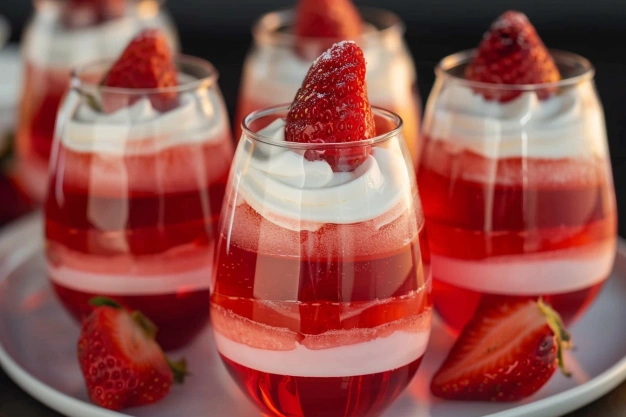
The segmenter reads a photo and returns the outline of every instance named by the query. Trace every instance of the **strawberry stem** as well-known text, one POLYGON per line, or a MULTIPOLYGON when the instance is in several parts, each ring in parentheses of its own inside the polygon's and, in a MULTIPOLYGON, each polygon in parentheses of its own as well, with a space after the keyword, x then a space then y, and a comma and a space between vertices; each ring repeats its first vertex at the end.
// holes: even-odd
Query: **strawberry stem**
POLYGON ((155 339, 158 329, 156 325, 147 317, 142 313, 138 311, 133 311, 131 314, 132 319, 144 330, 146 336, 153 340, 155 339))
POLYGON ((106 306, 115 308, 120 309, 122 308, 120 304, 117 302, 109 298, 100 296, 98 296, 90 299, 89 304, 96 307, 104 307, 106 306))
POLYGON ((186 361, 184 358, 177 361, 172 361, 166 357, 166 360, 173 374, 174 380, 176 383, 183 384, 185 377, 189 375, 187 368, 186 361))
POLYGON ((102 112, 102 108, 95 96, 94 96, 90 94, 84 94, 85 99, 87 103, 93 110, 98 112, 102 112))
POLYGON ((554 334, 557 342, 557 359, 558 365, 561 371, 565 376, 570 377, 571 373, 565 368, 563 353, 563 349, 571 349, 572 343, 570 334, 567 332, 560 316, 550 305, 546 303, 540 298, 538 301, 538 305, 542 313, 545 317, 548 325, 554 334))

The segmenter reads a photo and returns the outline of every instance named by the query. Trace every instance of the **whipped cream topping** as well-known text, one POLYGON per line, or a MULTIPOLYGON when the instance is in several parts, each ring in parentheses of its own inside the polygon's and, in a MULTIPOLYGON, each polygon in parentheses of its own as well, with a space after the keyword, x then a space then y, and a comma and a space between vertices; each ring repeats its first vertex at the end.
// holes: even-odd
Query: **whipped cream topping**
POLYGON ((584 83, 565 89, 541 101, 535 92, 523 92, 520 96, 509 102, 488 101, 480 94, 476 93, 469 87, 456 84, 445 85, 436 100, 430 103, 427 112, 431 115, 425 117, 424 133, 432 140, 441 140, 457 146, 459 151, 466 149, 489 158, 527 157, 534 158, 559 158, 596 156, 605 157, 607 153, 603 112, 592 83, 584 83))
MULTIPOLYGON (((325 161, 309 161, 303 156, 303 152, 257 142, 253 144, 244 135, 235 159, 238 175, 235 186, 239 194, 238 204, 245 202, 268 220, 290 230, 317 230, 326 223, 349 224, 380 218, 379 228, 393 221, 406 211, 412 201, 411 183, 402 153, 397 140, 389 139, 384 145, 375 147, 368 158, 352 172, 333 172, 331 166, 325 161)), ((285 141, 284 131, 285 121, 278 119, 258 133, 279 143, 285 141)))
POLYGON ((178 49, 177 35, 172 30, 172 24, 165 14, 159 13, 147 17, 134 15, 125 16, 93 26, 68 30, 62 25, 58 7, 53 4, 42 3, 25 36, 25 55, 28 61, 41 65, 50 66, 56 66, 65 68, 96 61, 105 58, 113 58, 119 55, 131 39, 144 28, 155 27, 163 29, 173 49, 178 49))
POLYGON ((201 90, 181 94, 178 107, 162 113, 153 107, 150 100, 145 97, 128 106, 109 114, 103 113, 93 108, 75 92, 71 92, 66 99, 66 103, 59 112, 58 121, 66 121, 67 126, 62 126, 59 130, 62 134, 62 142, 65 147, 77 152, 93 152, 125 155, 132 153, 155 152, 175 145, 205 142, 218 139, 226 136, 228 125, 225 111, 222 106, 220 96, 214 90, 201 90), (146 141, 150 141, 149 146, 139 146, 146 141), (73 115, 66 114, 76 108, 73 115))
MULTIPOLYGON (((376 34, 377 29, 371 26, 366 26, 371 42, 357 42, 363 51, 367 65, 366 81, 368 85, 368 94, 370 102, 387 108, 390 103, 398 106, 413 100, 411 86, 415 83, 416 75, 410 55, 403 43, 401 37, 388 39, 379 39, 376 34)), ((291 102, 311 66, 311 62, 301 58, 289 47, 270 45, 264 45, 255 48, 246 61, 244 69, 244 89, 246 98, 262 103, 282 104, 291 102)))

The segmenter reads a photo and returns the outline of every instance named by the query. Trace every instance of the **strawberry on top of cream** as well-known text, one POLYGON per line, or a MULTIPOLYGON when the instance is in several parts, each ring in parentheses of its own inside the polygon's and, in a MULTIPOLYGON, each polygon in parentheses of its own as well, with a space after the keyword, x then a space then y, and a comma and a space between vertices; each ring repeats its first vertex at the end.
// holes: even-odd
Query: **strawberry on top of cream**
MULTIPOLYGON (((562 78, 554 59, 541 40, 534 27, 522 13, 509 11, 498 18, 484 36, 473 58, 465 68, 465 81, 449 74, 450 80, 443 83, 436 100, 432 100, 428 105, 424 132, 431 140, 448 142, 451 152, 470 151, 491 159, 522 157, 551 159, 564 158, 607 157, 603 112, 591 82, 570 82, 557 87, 556 83, 562 78)), ((591 67, 583 70, 592 71, 591 67)))
POLYGON ((289 110, 286 120, 277 120, 258 133, 276 144, 272 145, 261 143, 247 144, 252 154, 240 152, 234 157, 241 174, 236 198, 238 204, 245 202, 270 221, 290 230, 317 230, 326 223, 349 224, 375 220, 376 228, 381 228, 404 214, 409 207, 417 205, 416 191, 408 174, 401 146, 402 137, 394 137, 376 145, 362 145, 358 143, 376 136, 374 118, 367 95, 365 61, 362 50, 353 42, 345 41, 336 44, 314 62, 289 110), (287 142, 316 145, 317 149, 308 150, 279 146, 287 142), (353 147, 318 147, 324 144, 340 144, 351 143, 353 147), (407 198, 407 189, 415 192, 414 198, 407 198))

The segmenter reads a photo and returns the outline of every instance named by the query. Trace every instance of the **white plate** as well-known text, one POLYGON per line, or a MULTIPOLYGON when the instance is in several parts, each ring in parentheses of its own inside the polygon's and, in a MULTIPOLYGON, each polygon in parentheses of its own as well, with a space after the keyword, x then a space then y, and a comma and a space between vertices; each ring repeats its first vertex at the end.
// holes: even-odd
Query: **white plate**
MULTIPOLYGON (((28 393, 50 407, 70 417, 111 417, 130 416, 171 417, 176 415, 193 417, 200 416, 227 417, 259 415, 231 381, 219 360, 212 343, 211 333, 208 329, 191 347, 178 353, 187 357, 193 375, 184 386, 175 387, 170 396, 157 405, 129 410, 120 415, 89 404, 75 356, 78 327, 64 312, 52 293, 45 276, 41 237, 42 223, 39 217, 33 216, 11 226, 0 234, 0 363, 10 377, 28 393)), ((504 404, 450 402, 435 399, 429 395, 428 383, 432 374, 451 345, 452 338, 436 321, 430 346, 417 376, 407 391, 387 413, 385 417, 519 417, 523 416, 542 417, 560 416, 594 400, 611 390, 626 378, 626 275, 626 244, 620 242, 615 269, 598 300, 583 319, 571 329, 577 348, 566 360, 576 377, 568 379, 558 373, 539 393, 523 402, 504 404)))

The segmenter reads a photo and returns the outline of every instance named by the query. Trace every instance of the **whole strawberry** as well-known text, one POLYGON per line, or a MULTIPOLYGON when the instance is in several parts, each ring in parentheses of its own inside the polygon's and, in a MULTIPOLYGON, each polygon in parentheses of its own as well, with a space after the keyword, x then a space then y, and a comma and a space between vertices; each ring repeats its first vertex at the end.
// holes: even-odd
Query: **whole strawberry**
POLYGON ((109 20, 118 18, 124 15, 126 4, 126 0, 66 0, 63 12, 63 20, 65 25, 69 28, 78 28, 87 27, 100 24, 109 20))
MULTIPOLYGON (((163 32, 157 29, 146 29, 140 33, 131 41, 118 59, 110 69, 103 83, 104 86, 128 89, 148 89, 153 90, 157 89, 161 91, 151 91, 147 96, 155 108, 161 111, 166 111, 176 107, 178 103, 178 93, 172 88, 178 86, 178 74, 170 47, 167 39, 163 32)), ((124 97, 116 93, 103 97, 103 104, 106 111, 111 112, 132 103, 134 96, 124 97)))
POLYGON ((551 377, 559 366, 565 375, 569 375, 563 365, 562 350, 569 347, 570 339, 557 313, 541 300, 511 298, 497 304, 491 304, 479 309, 474 317, 466 326, 444 362, 432 379, 431 390, 434 395, 451 400, 476 401, 516 401, 531 395, 540 389, 551 377))
POLYGON ((362 18, 351 0, 300 0, 296 9, 295 32, 297 38, 296 49, 304 58, 312 59, 331 46, 335 42, 343 40, 356 40, 362 33, 362 18))
POLYGON ((163 398, 169 393, 171 385, 175 382, 182 382, 186 372, 184 360, 176 363, 170 362, 155 341, 156 327, 144 316, 138 312, 130 312, 111 300, 97 297, 90 302, 97 308, 84 320, 78 344, 78 358, 90 398, 96 405, 113 410, 155 403, 163 398))
POLYGON ((352 41, 343 41, 334 45, 317 59, 310 68, 291 106, 286 119, 285 136, 287 141, 304 143, 331 144, 354 142, 354 147, 350 148, 330 146, 319 152, 310 152, 305 155, 310 159, 325 159, 335 171, 351 171, 361 164, 370 153, 370 149, 365 146, 358 146, 359 141, 373 137, 377 134, 374 118, 368 97, 365 78, 366 72, 366 65, 362 50, 352 41))
MULTIPOLYGON (((552 57, 532 25, 524 14, 516 11, 507 11, 493 23, 478 47, 477 54, 470 64, 466 68, 465 73, 466 79, 486 83, 512 85, 529 84, 538 84, 555 82, 561 79, 559 71, 552 57)), ((476 90, 488 99, 497 99, 503 102, 513 99, 520 95, 520 91, 510 90, 481 88, 476 90)), ((554 90, 549 88, 539 92, 540 98, 546 98, 554 90)))

